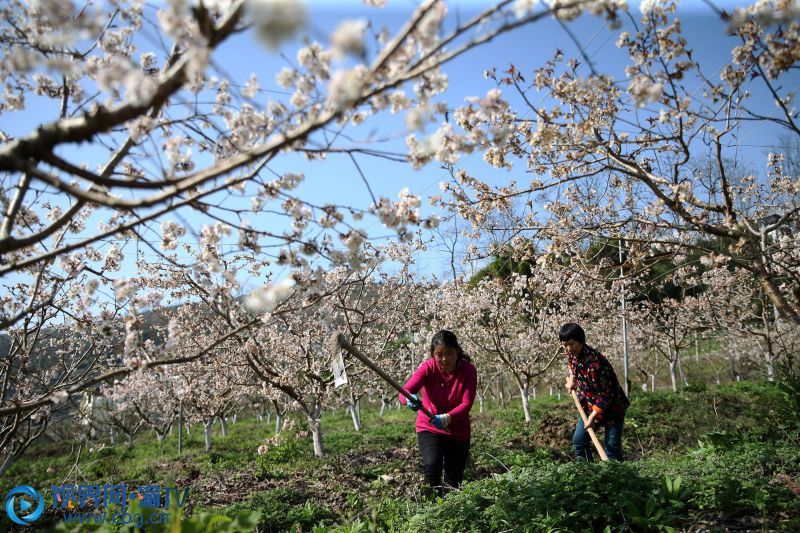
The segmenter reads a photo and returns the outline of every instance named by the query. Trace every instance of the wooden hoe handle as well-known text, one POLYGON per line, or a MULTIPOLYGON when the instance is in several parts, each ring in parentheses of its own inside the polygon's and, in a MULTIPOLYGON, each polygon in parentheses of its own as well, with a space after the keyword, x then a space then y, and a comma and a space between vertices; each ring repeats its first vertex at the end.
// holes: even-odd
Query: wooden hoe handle
MULTIPOLYGON (((355 357, 368 367, 375 372, 382 378, 410 401, 414 401, 412 395, 401 385, 356 348, 349 343, 343 335, 338 334, 335 339, 340 347, 355 357)), ((420 403, 420 410, 431 419, 435 416, 420 403)))
POLYGON ((571 394, 573 398, 584 424, 584 426, 590 437, 602 461, 608 461, 608 458, 603 447, 599 441, 593 429, 587 426, 588 418, 583 409, 578 398, 576 391, 572 389, 571 394))

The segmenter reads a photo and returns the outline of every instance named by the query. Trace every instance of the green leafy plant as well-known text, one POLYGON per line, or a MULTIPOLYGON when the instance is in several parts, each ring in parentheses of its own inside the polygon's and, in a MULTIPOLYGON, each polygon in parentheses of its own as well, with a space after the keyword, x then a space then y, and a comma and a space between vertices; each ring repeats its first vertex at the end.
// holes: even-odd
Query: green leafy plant
POLYGON ((722 431, 716 431, 707 433, 701 437, 698 443, 702 450, 718 450, 716 451, 730 450, 734 448, 737 442, 741 440, 741 438, 733 433, 722 431))
POLYGON ((677 476, 673 479, 665 475, 663 484, 660 490, 660 499, 662 503, 667 505, 674 510, 681 510, 685 509, 691 496, 691 490, 683 485, 681 476, 677 476))
POLYGON ((676 531, 674 525, 679 522, 681 516, 686 509, 692 492, 683 485, 681 475, 674 478, 665 475, 658 493, 651 496, 647 499, 643 511, 629 504, 627 510, 627 518, 639 531, 670 532, 676 531))
POLYGON ((657 532, 671 533, 677 530, 669 524, 673 523, 673 518, 667 509, 659 506, 659 502, 657 496, 651 495, 646 502, 643 511, 631 504, 627 506, 627 518, 636 531, 657 532))
POLYGON ((233 505, 225 509, 224 514, 232 518, 244 511, 253 510, 260 512, 259 526, 271 530, 287 531, 297 527, 301 530, 306 530, 314 525, 322 522, 329 524, 334 515, 330 510, 307 500, 302 493, 289 489, 282 488, 266 491, 258 492, 251 495, 244 501, 233 505))

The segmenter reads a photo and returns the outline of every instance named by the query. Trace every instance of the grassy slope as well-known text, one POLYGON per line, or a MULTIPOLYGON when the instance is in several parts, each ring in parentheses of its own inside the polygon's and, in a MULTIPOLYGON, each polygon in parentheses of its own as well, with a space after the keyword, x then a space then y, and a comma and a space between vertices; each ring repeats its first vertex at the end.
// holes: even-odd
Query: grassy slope
MULTIPOLYGON (((610 523, 612 530, 656 528, 663 525, 703 524, 710 528, 771 529, 797 526, 800 476, 796 413, 787 413, 784 400, 776 387, 742 384, 734 386, 635 395, 627 418, 624 443, 631 462, 614 465, 577 465, 570 462, 569 441, 576 416, 570 401, 545 397, 533 402, 534 422, 526 427, 518 402, 504 408, 493 406, 481 415, 475 405, 472 457, 464 490, 435 503, 420 498, 421 474, 411 412, 393 410, 381 419, 375 409, 364 409, 362 433, 354 433, 349 416, 339 413, 322 419, 327 457, 314 459, 309 438, 289 432, 264 455, 257 455, 257 447, 272 434, 273 425, 247 418, 229 426, 229 435, 222 438, 216 428, 213 452, 204 453, 202 428, 196 426, 185 440, 185 453, 178 458, 176 435, 168 436, 161 456, 155 438, 143 434, 130 449, 123 445, 90 451, 83 449, 76 469, 76 445, 40 446, 3 476, 1 490, 25 483, 44 490, 58 483, 119 483, 190 487, 189 512, 212 510, 231 515, 246 509, 259 509, 263 531, 282 531, 296 525, 307 531, 317 524, 349 531, 368 530, 371 525, 384 530, 493 530, 506 529, 601 530, 610 523), (680 476, 684 483, 668 492, 663 485, 665 476, 672 481, 680 476)), ((37 526, 55 522, 60 518, 50 510, 37 526)))

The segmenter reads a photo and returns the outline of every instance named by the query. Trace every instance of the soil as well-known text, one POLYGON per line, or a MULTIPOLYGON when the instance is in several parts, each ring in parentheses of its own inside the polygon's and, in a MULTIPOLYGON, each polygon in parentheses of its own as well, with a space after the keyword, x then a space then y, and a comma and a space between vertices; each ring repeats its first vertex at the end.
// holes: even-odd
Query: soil
POLYGON ((273 477, 268 475, 257 477, 254 469, 234 472, 220 471, 202 477, 196 470, 190 470, 188 476, 176 479, 176 486, 191 486, 195 498, 190 498, 189 509, 198 503, 205 507, 220 507, 243 501, 253 493, 281 488, 289 490, 299 495, 300 501, 312 501, 315 505, 335 510, 345 508, 347 493, 367 494, 379 488, 383 496, 407 498, 419 492, 421 474, 417 450, 399 447, 363 453, 353 452, 337 456, 336 461, 320 464, 314 471, 314 477, 310 478, 307 472, 281 473, 273 477), (378 467, 389 463, 402 465, 385 474, 370 474, 371 471, 383 471, 379 468, 370 469, 371 465, 378 467), (337 486, 347 486, 349 491, 332 490, 337 486))

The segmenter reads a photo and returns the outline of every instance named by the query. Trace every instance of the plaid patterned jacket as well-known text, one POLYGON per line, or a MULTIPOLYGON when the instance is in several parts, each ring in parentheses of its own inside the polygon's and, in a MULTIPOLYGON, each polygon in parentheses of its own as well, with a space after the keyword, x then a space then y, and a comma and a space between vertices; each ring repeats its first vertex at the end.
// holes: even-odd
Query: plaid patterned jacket
POLYGON ((579 399, 584 410, 588 415, 591 409, 597 412, 596 419, 599 425, 606 427, 623 418, 629 405, 629 401, 620 385, 612 365, 599 351, 585 344, 579 355, 568 355, 568 364, 574 380, 579 399))

